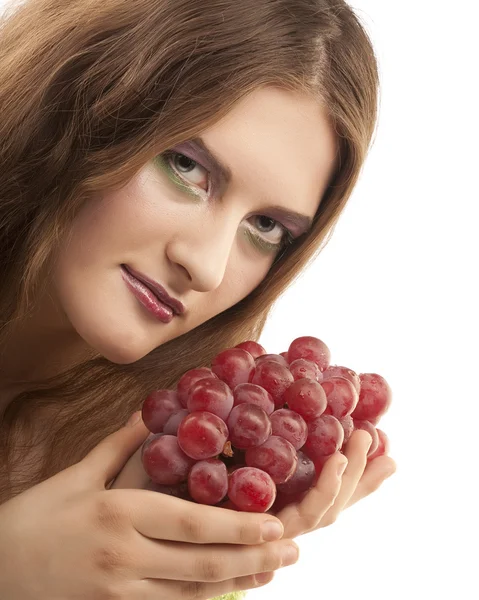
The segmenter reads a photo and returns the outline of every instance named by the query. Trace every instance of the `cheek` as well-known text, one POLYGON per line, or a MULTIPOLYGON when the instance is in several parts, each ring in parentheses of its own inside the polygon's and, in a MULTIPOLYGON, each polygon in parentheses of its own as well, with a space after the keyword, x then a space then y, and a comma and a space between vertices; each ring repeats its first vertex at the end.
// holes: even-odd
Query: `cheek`
POLYGON ((242 299, 252 292, 264 279, 270 270, 275 258, 273 254, 268 255, 257 251, 252 245, 249 237, 243 233, 238 236, 237 252, 235 253, 231 262, 230 276, 231 288, 236 289, 240 297, 238 301, 242 299))
POLYGON ((246 260, 244 253, 239 253, 237 258, 230 263, 226 272, 225 277, 221 285, 217 290, 220 303, 225 307, 221 310, 224 310, 238 303, 249 295, 264 279, 268 273, 273 259, 265 261, 264 258, 253 260, 246 260))
POLYGON ((161 228, 164 221, 164 206, 161 190, 154 193, 145 186, 145 169, 120 190, 104 193, 94 198, 83 206, 72 225, 69 244, 64 245, 64 252, 70 259, 84 263, 96 261, 101 265, 109 258, 115 260, 124 257, 125 252, 143 251, 149 245, 157 243, 158 237, 163 234, 161 228))

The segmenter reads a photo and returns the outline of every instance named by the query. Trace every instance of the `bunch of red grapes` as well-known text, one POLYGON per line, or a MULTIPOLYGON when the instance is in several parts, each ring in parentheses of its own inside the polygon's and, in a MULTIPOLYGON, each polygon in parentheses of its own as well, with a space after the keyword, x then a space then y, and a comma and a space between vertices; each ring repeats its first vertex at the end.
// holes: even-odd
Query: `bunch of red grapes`
POLYGON ((337 451, 343 449, 355 429, 366 429, 373 439, 368 455, 368 461, 389 451, 389 442, 384 432, 376 427, 380 417, 388 410, 391 400, 391 389, 383 377, 373 373, 358 374, 344 366, 330 366, 330 350, 319 338, 306 336, 294 340, 286 353, 270 354, 257 342, 246 341, 217 355, 209 368, 203 367, 190 370, 183 374, 175 389, 163 389, 152 392, 143 403, 142 414, 144 423, 153 434, 145 442, 142 449, 143 466, 151 481, 151 489, 204 504, 222 506, 240 511, 263 512, 300 500, 316 482, 326 460, 337 451))

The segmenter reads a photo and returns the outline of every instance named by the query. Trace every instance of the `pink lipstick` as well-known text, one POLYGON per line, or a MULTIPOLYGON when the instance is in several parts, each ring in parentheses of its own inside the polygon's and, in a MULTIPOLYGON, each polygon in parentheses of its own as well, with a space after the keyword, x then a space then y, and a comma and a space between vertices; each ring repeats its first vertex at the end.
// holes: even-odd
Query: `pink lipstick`
POLYGON ((184 313, 185 309, 181 302, 169 296, 165 289, 157 282, 126 265, 121 265, 122 277, 130 290, 144 307, 156 318, 164 323, 169 323, 175 315, 179 315, 184 313))

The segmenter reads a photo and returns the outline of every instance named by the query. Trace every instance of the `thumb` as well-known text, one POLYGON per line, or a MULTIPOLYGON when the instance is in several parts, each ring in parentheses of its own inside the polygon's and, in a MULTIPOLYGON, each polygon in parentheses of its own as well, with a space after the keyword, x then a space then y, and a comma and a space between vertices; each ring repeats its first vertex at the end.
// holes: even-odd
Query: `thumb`
POLYGON ((138 449, 148 436, 150 432, 145 425, 141 417, 142 411, 137 411, 130 418, 126 425, 117 431, 108 436, 89 452, 82 461, 83 467, 87 469, 91 480, 92 475, 104 486, 109 482, 119 473, 130 458, 138 449))

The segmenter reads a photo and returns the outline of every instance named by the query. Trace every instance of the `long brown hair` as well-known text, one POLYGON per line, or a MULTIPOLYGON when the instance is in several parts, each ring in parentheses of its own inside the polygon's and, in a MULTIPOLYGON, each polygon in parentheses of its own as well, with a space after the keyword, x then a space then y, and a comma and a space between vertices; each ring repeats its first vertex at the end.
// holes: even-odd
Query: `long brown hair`
POLYGON ((377 116, 378 92, 378 66, 369 37, 353 10, 342 0, 134 0, 27 0, 7 11, 0 21, 0 349, 6 349, 10 325, 27 314, 43 285, 41 275, 54 258, 56 250, 81 204, 96 194, 122 186, 155 155, 197 135, 228 113, 239 100, 259 87, 269 85, 312 94, 327 110, 338 141, 338 165, 320 205, 312 231, 278 257, 264 281, 245 299, 191 331, 160 346, 138 362, 125 365, 113 364, 99 355, 49 381, 38 382, 36 389, 18 394, 8 406, 0 424, 0 448, 4 474, 12 474, 11 452, 21 433, 33 436, 34 411, 46 408, 56 411, 51 423, 33 443, 45 444, 47 453, 35 476, 26 472, 23 484, 0 491, 0 501, 16 494, 76 462, 108 434, 119 428, 153 388, 173 387, 183 372, 199 365, 208 365, 217 352, 247 339, 258 340, 273 304, 325 244, 357 181, 372 140, 377 116))

